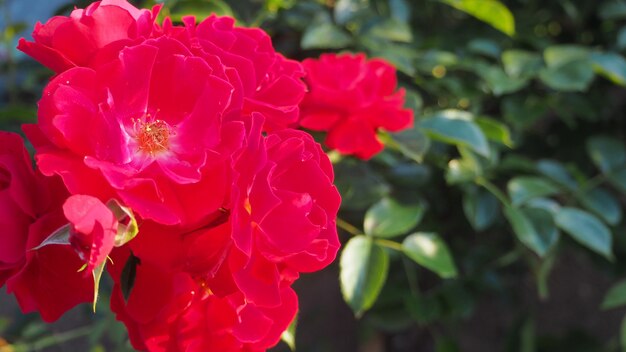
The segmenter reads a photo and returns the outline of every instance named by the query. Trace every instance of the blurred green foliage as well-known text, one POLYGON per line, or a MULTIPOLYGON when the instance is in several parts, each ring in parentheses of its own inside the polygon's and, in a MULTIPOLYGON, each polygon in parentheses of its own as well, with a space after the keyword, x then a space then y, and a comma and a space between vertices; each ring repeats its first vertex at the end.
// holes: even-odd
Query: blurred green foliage
MULTIPOLYGON (((273 37, 275 48, 294 60, 317 56, 324 51, 360 51, 389 60, 398 68, 400 85, 407 90, 407 106, 415 110, 415 128, 396 134, 380 131, 387 150, 368 162, 333 154, 337 184, 344 198, 338 221, 344 245, 339 262, 340 282, 345 300, 359 318, 364 335, 380 332, 392 337, 412 329, 424 329, 430 336, 437 351, 458 351, 459 322, 475 314, 480 301, 492 296, 503 302, 517 323, 505 328, 509 337, 503 351, 615 351, 626 348, 626 318, 611 340, 599 341, 585 332, 573 332, 560 336, 544 335, 537 327, 536 314, 519 293, 519 286, 531 281, 540 300, 550 296, 551 270, 566 252, 587 257, 596 270, 616 281, 597 310, 618 308, 626 304, 626 269, 623 210, 626 198, 626 115, 626 0, 413 0, 168 0, 134 2, 145 7, 164 2, 162 14, 176 20, 191 13, 200 19, 212 13, 237 17, 239 25, 263 27, 273 37)), ((17 58, 12 46, 15 37, 24 35, 25 24, 5 16, 0 53, 0 121, 3 129, 17 130, 18 124, 35 119, 36 102, 49 73, 31 61, 17 58)), ((37 350, 46 341, 45 325, 2 324, 0 334, 12 342, 15 350, 37 350)), ((100 318, 100 305, 92 329, 109 335, 109 318, 100 318)), ((58 11, 65 14, 73 5, 85 6, 88 1, 76 1, 58 11)), ((98 352, 102 335, 94 334, 92 347, 98 352)), ((105 336, 118 352, 124 342, 105 336)), ((8 0, 0 0, 5 15, 8 0)))

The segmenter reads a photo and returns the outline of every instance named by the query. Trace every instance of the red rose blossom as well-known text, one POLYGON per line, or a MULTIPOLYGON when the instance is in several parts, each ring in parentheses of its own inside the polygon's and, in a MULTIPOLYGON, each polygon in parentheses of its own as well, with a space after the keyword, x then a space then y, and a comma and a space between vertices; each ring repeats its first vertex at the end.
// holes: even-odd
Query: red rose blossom
POLYGON ((317 131, 327 131, 326 145, 344 154, 353 154, 362 159, 368 159, 382 150, 383 146, 376 136, 377 129, 383 128, 389 131, 398 131, 411 127, 413 123, 413 114, 411 110, 403 108, 405 91, 403 89, 397 90, 396 70, 393 66, 380 59, 367 60, 364 54, 324 54, 318 59, 307 59, 303 61, 309 90, 301 104, 301 112, 300 125, 305 128, 317 131))
MULTIPOLYGON (((282 333, 293 319, 297 310, 297 297, 291 288, 284 286, 280 291, 281 305, 269 308, 262 307, 247 301, 240 292, 235 291, 225 295, 216 295, 205 282, 193 278, 189 274, 182 272, 168 273, 143 260, 137 267, 137 277, 127 301, 123 298, 121 287, 121 265, 110 265, 110 271, 116 283, 111 302, 111 308, 122 322, 127 326, 133 346, 138 349, 153 351, 264 351, 278 343, 282 333)), ((115 251, 114 262, 123 262, 128 253, 121 250, 115 251)))
POLYGON ((48 236, 67 223, 59 206, 67 194, 58 179, 47 179, 32 170, 31 162, 19 135, 0 131, 0 204, 3 233, 0 237, 0 287, 6 283, 8 293, 14 293, 23 312, 38 311, 45 321, 52 321, 77 304, 90 301, 93 297, 93 279, 76 272, 83 265, 70 246, 58 245, 51 245, 36 249, 48 236))
POLYGON ((168 224, 197 222, 221 205, 225 190, 214 186, 224 182, 228 166, 227 154, 221 152, 220 147, 240 144, 242 127, 233 122, 221 129, 221 116, 229 103, 233 88, 223 77, 223 67, 217 63, 212 67, 204 60, 189 56, 189 50, 171 38, 161 37, 120 51, 117 59, 96 69, 77 67, 59 74, 46 88, 40 104, 38 124, 29 126, 26 131, 37 151, 36 156, 39 168, 46 175, 60 174, 71 194, 90 194, 104 201, 116 197, 143 217, 168 224), (196 197, 198 193, 211 195, 200 200, 196 197), (228 140, 220 145, 221 138, 228 140), (175 80, 179 80, 185 84, 177 84, 175 80))
POLYGON ((119 48, 131 43, 133 39, 150 35, 153 29, 153 24, 161 6, 155 6, 152 11, 146 10, 139 10, 124 0, 104 0, 93 3, 85 9, 75 9, 69 17, 59 16, 54 17, 44 24, 37 23, 33 35, 34 42, 29 42, 22 38, 19 43, 18 48, 39 61, 54 71, 59 73, 75 66, 87 66, 99 51, 111 46, 119 48))
POLYGON ((115 243, 115 237, 118 231, 118 222, 115 216, 111 210, 97 198, 85 195, 73 195, 66 200, 63 206, 64 214, 70 224, 70 242, 79 255, 80 258, 86 262, 85 272, 91 273, 94 268, 102 264, 113 248, 115 243))
MULTIPOLYGON (((11 211, 7 223, 17 225, 10 239, 0 239, 0 272, 25 311, 39 310, 46 320, 52 320, 77 303, 93 300, 93 278, 76 271, 86 264, 87 273, 104 263, 115 284, 110 307, 127 327, 132 344, 137 349, 155 351, 263 351, 275 345, 297 312, 298 300, 291 286, 301 273, 319 270, 333 262, 340 246, 335 225, 340 199, 329 158, 309 134, 295 129, 305 89, 303 66, 276 53, 269 37, 262 29, 236 27, 233 18, 212 16, 196 24, 194 17, 185 17, 181 26, 166 18, 162 25, 154 23, 159 9, 137 9, 124 0, 104 0, 64 17, 56 17, 34 29, 34 42, 20 41, 21 49, 58 73, 45 88, 39 106, 37 123, 23 127, 33 146, 40 174, 22 166, 30 158, 22 151, 9 157, 0 150, 0 196, 0 204, 11 211), (137 237, 126 243, 116 243, 126 225, 107 205, 110 201, 130 211, 137 237), (60 229, 69 229, 69 243, 49 244, 45 240, 60 229), (39 184, 53 201, 40 203, 39 184)), ((395 93, 395 72, 373 61, 366 65, 364 84, 376 83, 353 94, 362 109, 407 117, 401 106, 402 91, 395 93)), ((394 128, 369 116, 366 130, 373 135, 378 127, 394 128)), ((396 122, 399 129, 411 122, 396 122)))

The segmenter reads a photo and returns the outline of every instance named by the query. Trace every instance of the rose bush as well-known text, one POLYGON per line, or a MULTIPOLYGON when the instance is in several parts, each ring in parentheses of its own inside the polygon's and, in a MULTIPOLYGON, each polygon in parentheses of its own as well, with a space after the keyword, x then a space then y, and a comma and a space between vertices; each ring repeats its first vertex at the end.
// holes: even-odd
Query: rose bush
MULTIPOLYGON (((187 16, 179 26, 166 17, 162 25, 155 23, 160 7, 139 10, 123 0, 104 0, 34 27, 33 42, 20 40, 19 48, 56 72, 40 99, 37 122, 23 127, 35 150, 36 173, 24 166, 28 160, 21 147, 18 160, 6 153, 3 207, 10 208, 6 222, 17 228, 0 254, 2 278, 26 311, 39 310, 46 320, 53 320, 76 303, 96 300, 99 280, 105 266, 115 283, 110 307, 127 327, 134 348, 150 350, 261 351, 275 345, 297 312, 298 300, 291 286, 301 273, 321 270, 334 260, 340 247, 335 220, 341 202, 329 157, 308 133, 293 129, 298 126, 300 104, 305 95, 304 70, 300 63, 287 59, 274 50, 269 35, 257 28, 236 27, 232 18, 211 16, 199 22, 187 16), (50 208, 38 209, 40 194, 55 193, 50 208), (46 299, 41 288, 59 285, 52 297, 60 303, 46 299), (34 188, 13 180, 23 173, 34 188), (41 268, 53 262, 54 276, 41 268)), ((365 69, 375 92, 359 99, 387 99, 388 111, 400 109, 402 90, 389 98, 396 86, 395 71, 381 61, 371 61, 365 69)), ((398 130, 411 124, 412 115, 401 109, 396 113, 407 121, 372 126, 398 130)), ((377 101, 373 108, 385 114, 386 104, 377 101)), ((312 100, 319 94, 312 84, 312 100)), ((361 61, 352 64, 361 71, 361 61)))
POLYGON ((405 92, 403 89, 397 90, 396 70, 393 66, 381 59, 366 59, 365 54, 324 54, 318 59, 307 59, 302 62, 306 72, 306 81, 310 89, 301 104, 302 113, 299 122, 302 127, 312 130, 328 132, 325 142, 329 148, 335 149, 343 154, 352 154, 362 159, 368 159, 382 150, 383 145, 375 134, 379 128, 395 132, 411 127, 413 123, 413 110, 403 108, 405 92))

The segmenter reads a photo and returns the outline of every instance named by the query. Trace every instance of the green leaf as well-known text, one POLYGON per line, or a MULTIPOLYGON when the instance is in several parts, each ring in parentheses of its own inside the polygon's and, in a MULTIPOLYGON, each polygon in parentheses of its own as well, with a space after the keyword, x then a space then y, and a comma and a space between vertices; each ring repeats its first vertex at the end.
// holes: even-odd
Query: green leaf
POLYGON ((626 149, 621 141, 611 137, 605 136, 593 136, 587 140, 586 146, 588 154, 597 167, 604 173, 609 173, 626 165, 626 149))
POLYGON ((391 14, 391 17, 400 21, 408 22, 411 14, 410 7, 406 0, 389 0, 389 6, 391 14))
POLYGON ((392 146, 394 146, 405 156, 419 163, 421 163, 430 146, 430 140, 420 129, 412 128, 396 133, 390 133, 389 135, 391 139, 392 146))
POLYGON ((572 62, 588 62, 590 55, 590 49, 587 47, 579 45, 555 45, 549 47, 544 50, 544 59, 548 68, 558 68, 563 66, 572 62))
POLYGON ((137 266, 141 264, 140 259, 131 252, 122 270, 120 279, 121 291, 124 299, 127 301, 133 289, 136 277, 137 266))
POLYGON ((559 236, 554 223, 553 217, 548 211, 537 208, 531 208, 523 210, 515 207, 506 207, 504 211, 506 217, 511 225, 516 236, 522 243, 541 257, 545 256, 549 251, 558 241, 559 236))
POLYGON ((558 193, 559 190, 550 182, 540 177, 520 176, 509 181, 507 187, 509 195, 514 206, 522 205, 529 200, 534 198, 548 196, 558 193))
POLYGON ((368 9, 368 5, 367 1, 359 0, 339 0, 335 3, 334 10, 334 17, 337 24, 344 25, 360 15, 358 14, 368 9))
POLYGON ((570 190, 575 190, 578 186, 577 182, 572 176, 565 168, 562 164, 557 161, 547 159, 543 159, 537 162, 537 169, 540 173, 561 185, 570 190))
POLYGON ((505 71, 510 77, 528 78, 536 76, 543 66, 543 62, 541 56, 534 52, 519 50, 508 50, 503 52, 501 56, 505 71))
POLYGON ((475 119, 475 121, 486 137, 490 140, 504 145, 511 148, 513 147, 513 143, 510 132, 509 128, 504 124, 494 119, 483 117, 475 119))
POLYGON ((436 113, 425 118, 420 122, 419 127, 425 130, 431 138, 448 143, 462 146, 466 146, 483 156, 488 157, 490 153, 488 142, 484 134, 477 124, 473 121, 473 117, 471 113, 458 110, 444 110, 436 113))
POLYGON ((468 14, 490 25, 496 29, 510 36, 515 35, 515 23, 513 15, 507 7, 499 1, 495 0, 440 0, 440 1, 468 14))
POLYGON ((336 179, 335 183, 340 192, 342 199, 341 205, 342 209, 359 210, 365 209, 377 201, 390 192, 390 186, 385 180, 366 163, 358 162, 349 159, 345 159, 334 165, 336 179))
POLYGON ((528 84, 528 80, 524 78, 511 77, 504 72, 500 67, 494 66, 488 66, 478 71, 487 84, 494 95, 499 96, 501 95, 515 92, 523 88, 528 84))
POLYGON ((626 59, 618 53, 592 53, 591 58, 595 72, 616 84, 626 86, 626 59))
POLYGON ((292 352, 296 352, 296 330, 298 322, 298 315, 294 316, 294 317, 292 321, 287 328, 282 334, 281 336, 281 340, 287 344, 292 352))
POLYGON ((607 259, 612 260, 613 256, 612 251, 612 236, 610 231, 601 221, 591 214, 585 211, 576 208, 566 207, 562 207, 557 214, 555 218, 557 226, 568 234, 577 241, 586 247, 606 257, 607 259))
POLYGON ((601 305, 601 309, 606 310, 620 307, 626 305, 626 280, 622 280, 611 287, 606 294, 601 305))
POLYGON ((424 203, 412 204, 403 204, 389 197, 385 197, 368 209, 365 215, 364 224, 364 230, 367 235, 385 238, 389 238, 404 234, 416 226, 423 217, 426 207, 424 203))
POLYGON ((71 228, 70 223, 62 226, 56 230, 44 240, 41 244, 36 247, 30 250, 37 250, 42 248, 48 245, 70 245, 69 239, 70 237, 70 230, 71 228))
POLYGON ((99 284, 107 261, 105 260, 100 264, 94 268, 92 273, 94 281, 94 293, 92 307, 94 313, 96 312, 96 308, 99 292, 99 284))
POLYGON ((492 57, 497 59, 500 55, 501 51, 500 46, 495 42, 491 40, 482 38, 477 38, 472 40, 468 44, 468 49, 473 52, 479 54, 486 55, 484 56, 492 57))
POLYGON ((390 41, 406 43, 410 43, 413 39, 411 28, 407 23, 393 19, 386 19, 376 23, 369 28, 365 34, 366 35, 390 41))
POLYGON ((314 23, 305 30, 301 40, 301 47, 306 50, 311 49, 338 49, 348 47, 352 42, 352 38, 338 27, 331 23, 314 23))
POLYGON ((457 184, 466 182, 471 181, 481 174, 480 165, 477 164, 475 160, 471 159, 464 158, 462 159, 453 159, 449 161, 447 167, 445 177, 447 184, 457 184))
POLYGON ((583 195, 580 198, 581 203, 588 209, 603 219, 607 223, 611 225, 617 225, 620 221, 622 217, 622 209, 618 199, 608 191, 602 188, 594 188, 594 189, 583 195))
POLYGON ((340 262, 340 280, 341 288, 344 299, 352 309, 358 318, 375 303, 386 280, 389 267, 389 256, 386 251, 374 243, 374 238, 363 236, 356 236, 349 240, 345 246, 341 255, 340 262))
POLYGON ((402 243, 403 252, 411 259, 420 265, 436 273, 443 278, 452 278, 457 276, 457 270, 450 252, 446 244, 437 234, 420 232, 409 235, 402 243))
POLYGON ((560 66, 554 68, 552 67, 546 68, 541 71, 539 76, 542 82, 551 88, 556 90, 572 92, 582 91, 586 91, 594 78, 593 68, 589 62, 580 60, 581 61, 572 61, 560 66))
POLYGON ((479 189, 472 192, 465 193, 463 200, 463 209, 467 219, 476 231, 482 231, 488 228, 494 222, 497 217, 499 208, 498 200, 489 192, 483 189, 479 189))

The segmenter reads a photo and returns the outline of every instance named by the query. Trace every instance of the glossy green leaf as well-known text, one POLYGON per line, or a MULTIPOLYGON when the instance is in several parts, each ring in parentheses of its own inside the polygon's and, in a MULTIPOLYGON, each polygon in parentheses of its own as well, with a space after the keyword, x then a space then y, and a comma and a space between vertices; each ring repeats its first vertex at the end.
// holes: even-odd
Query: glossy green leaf
POLYGON ((542 82, 551 88, 561 91, 576 92, 586 91, 590 85, 594 77, 593 69, 590 63, 586 61, 572 61, 554 68, 546 68, 541 71, 539 76, 542 82))
POLYGON ((485 117, 480 118, 474 119, 476 123, 483 132, 486 137, 490 140, 504 145, 511 148, 513 147, 513 142, 511 138, 511 134, 508 126, 504 124, 497 120, 485 117))
POLYGON ((384 179, 367 164, 355 162, 349 159, 345 159, 334 165, 335 177, 335 183, 340 192, 342 199, 341 205, 342 209, 358 210, 365 209, 379 200, 384 196, 390 192, 390 186, 384 179))
POLYGON ((410 258, 418 264, 436 273, 443 278, 451 278, 457 276, 457 270, 450 252, 446 244, 437 234, 420 232, 409 235, 402 243, 403 252, 410 258))
POLYGON ((358 16, 359 13, 364 11, 368 9, 368 2, 365 0, 337 0, 334 6, 334 17, 337 24, 343 25, 358 16))
POLYGON ((483 156, 488 157, 490 152, 489 146, 486 137, 478 125, 473 120, 472 114, 464 111, 456 110, 444 110, 426 117, 419 123, 419 127, 426 131, 431 138, 445 142, 462 146, 466 146, 483 156))
POLYGON ((445 177, 447 184, 454 184, 463 183, 465 182, 472 181, 481 174, 480 167, 474 160, 467 159, 463 159, 454 159, 449 161, 447 166, 445 177))
POLYGON ((622 217, 622 209, 619 200, 612 194, 605 189, 601 188, 594 188, 594 189, 583 195, 580 198, 581 203, 590 211, 602 218, 605 222, 611 225, 617 225, 620 221, 622 217))
POLYGON ((598 218, 587 212, 576 208, 566 207, 562 207, 557 214, 555 218, 557 226, 577 241, 586 247, 604 256, 608 259, 613 259, 612 248, 612 235, 610 231, 598 218))
POLYGON ((537 75, 543 66, 543 61, 540 55, 534 52, 519 50, 508 50, 503 52, 501 57, 505 72, 511 77, 528 78, 537 75))
POLYGON ((505 94, 513 93, 523 88, 528 84, 528 80, 524 78, 512 77, 506 74, 500 67, 494 66, 489 66, 479 70, 480 74, 487 84, 494 95, 499 96, 505 94))
POLYGON ((557 242, 559 236, 551 214, 545 210, 534 208, 524 210, 514 207, 506 207, 504 210, 505 215, 509 222, 518 240, 541 257, 545 256, 548 252, 557 242))
POLYGON ((393 19, 385 19, 374 24, 368 28, 366 35, 391 41, 406 43, 410 43, 413 38, 411 28, 408 23, 393 19))
POLYGON ((477 38, 472 40, 468 44, 468 49, 472 52, 490 57, 497 58, 501 55, 501 49, 499 45, 495 41, 487 39, 481 38, 477 38))
POLYGON ((493 224, 499 213, 499 204, 497 199, 490 193, 483 189, 478 189, 472 192, 466 192, 463 198, 463 210, 469 222, 476 231, 483 231, 493 224))
POLYGON ((513 15, 505 5, 499 1, 495 0, 440 0, 440 1, 468 14, 473 16, 482 21, 487 23, 498 30, 510 36, 515 35, 515 21, 513 15))
POLYGON ((579 45, 555 45, 549 47, 544 50, 544 59, 548 68, 558 68, 563 66, 572 62, 588 62, 590 55, 590 49, 587 47, 579 45))
POLYGON ((604 298, 601 304, 601 309, 605 309, 604 310, 616 308, 626 305, 626 279, 615 284, 609 289, 604 298))
POLYGON ((391 15, 391 17, 400 21, 407 22, 409 21, 411 13, 409 4, 407 0, 389 0, 389 4, 391 15))
POLYGON ((301 42, 301 47, 304 49, 336 49, 343 48, 351 44, 352 38, 345 32, 338 27, 331 23, 316 23, 307 28, 302 37, 301 42))
POLYGON ((367 235, 386 238, 393 237, 404 234, 413 228, 419 223, 423 216, 426 208, 423 203, 411 204, 403 204, 392 198, 385 197, 368 209, 365 215, 364 224, 364 230, 367 235))
POLYGON ((537 169, 540 173, 568 189, 572 190, 576 189, 578 185, 576 181, 563 165, 557 161, 548 159, 543 159, 537 162, 537 169))
POLYGON ((523 204, 529 200, 534 198, 548 196, 555 194, 559 192, 558 188, 548 181, 539 177, 525 176, 521 176, 510 180, 507 186, 508 192, 513 205, 517 206, 523 204))
POLYGON ((412 128, 396 133, 390 133, 389 135, 392 140, 393 145, 405 156, 419 163, 421 163, 430 146, 430 140, 424 133, 422 130, 416 128, 412 128))
POLYGON ((344 299, 352 309, 358 318, 375 303, 386 280, 389 267, 389 256, 385 250, 375 244, 373 238, 364 236, 356 236, 349 240, 344 247, 340 260, 340 280, 341 288, 344 299))
POLYGON ((622 55, 615 53, 592 53, 591 58, 595 72, 616 84, 626 86, 626 60, 622 55))
POLYGON ((597 167, 604 173, 608 173, 626 166, 626 149, 620 140, 606 136, 593 136, 587 140, 586 146, 588 154, 597 167))

